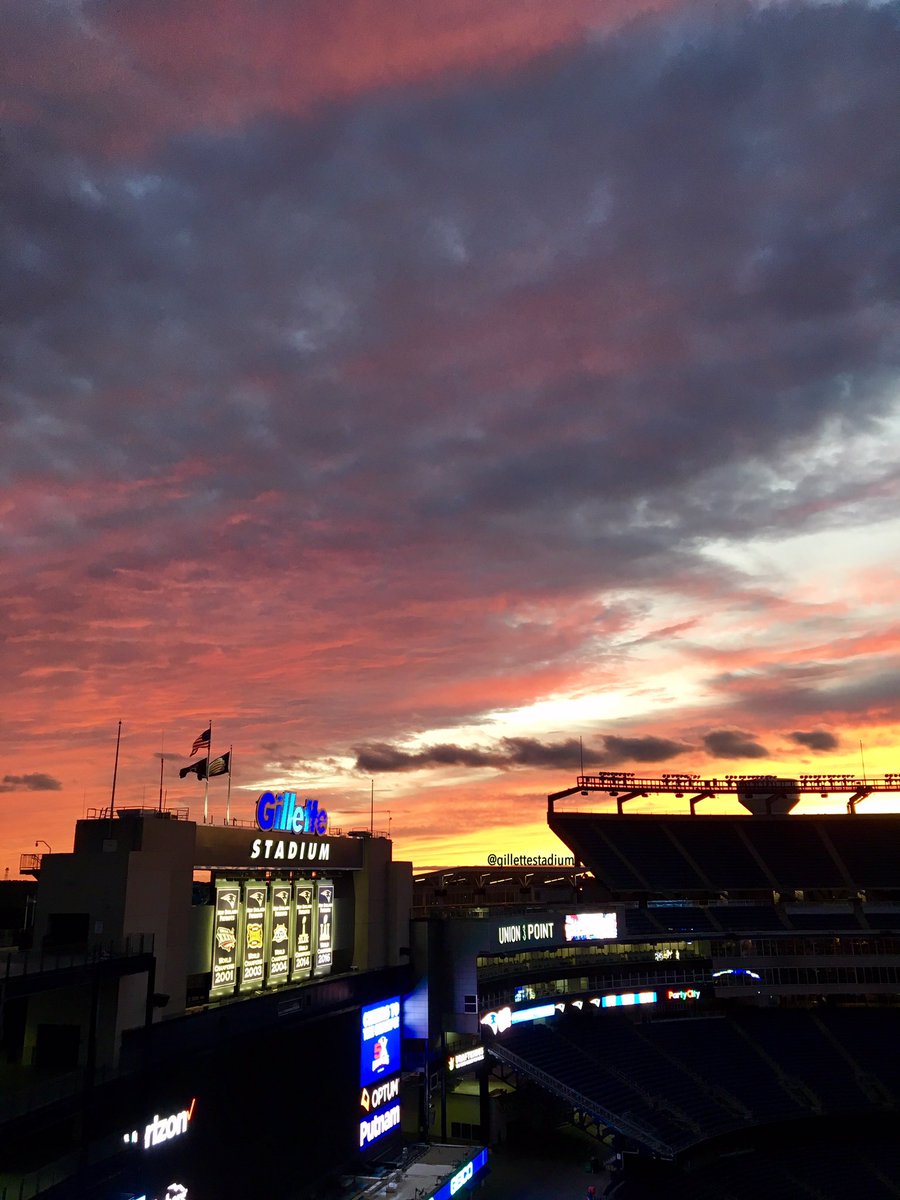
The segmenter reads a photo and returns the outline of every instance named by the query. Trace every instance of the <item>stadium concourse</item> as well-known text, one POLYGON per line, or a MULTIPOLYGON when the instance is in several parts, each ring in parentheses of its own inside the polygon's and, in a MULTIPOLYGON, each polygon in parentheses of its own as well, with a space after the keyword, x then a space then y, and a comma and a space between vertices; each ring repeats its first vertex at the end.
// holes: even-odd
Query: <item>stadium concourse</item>
MULTIPOLYGON (((535 904, 525 906, 529 920, 511 910, 481 908, 502 922, 476 960, 478 1023, 493 1077, 526 1092, 537 1087, 559 1101, 559 1113, 599 1138, 597 1193, 632 1200, 659 1196, 743 1200, 753 1197, 900 1197, 900 1154, 894 1134, 900 1103, 900 816, 858 812, 860 781, 837 781, 851 797, 846 815, 787 815, 796 801, 797 780, 732 785, 741 802, 756 791, 755 814, 701 815, 696 810, 654 815, 585 809, 584 797, 596 790, 638 795, 648 780, 580 777, 575 787, 549 798, 548 826, 573 852, 576 867, 560 878, 572 895, 560 927, 543 919, 535 904), (578 795, 570 811, 561 811, 560 800, 578 795)), ((481 874, 469 905, 486 904, 517 872, 481 874)), ((706 790, 678 779, 667 788, 681 796, 706 790)), ((535 885, 534 875, 519 874, 520 896, 535 885)), ((466 919, 466 903, 457 892, 457 921, 466 919)))

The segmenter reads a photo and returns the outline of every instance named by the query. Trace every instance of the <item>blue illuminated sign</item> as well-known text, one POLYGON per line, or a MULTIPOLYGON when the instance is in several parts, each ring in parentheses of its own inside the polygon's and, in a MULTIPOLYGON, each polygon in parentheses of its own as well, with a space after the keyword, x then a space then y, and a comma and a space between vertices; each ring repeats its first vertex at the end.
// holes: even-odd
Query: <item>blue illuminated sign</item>
POLYGON ((401 1103, 397 1102, 372 1113, 359 1123, 359 1149, 362 1150, 401 1125, 401 1103))
POLYGON ((461 1167, 449 1181, 441 1186, 433 1195, 431 1200, 450 1200, 486 1166, 488 1161, 488 1149, 483 1149, 472 1159, 461 1167))
POLYGON ((606 1008, 656 1003, 658 998, 656 991, 645 991, 647 992, 606 995, 601 998, 601 1007, 606 1008))
POLYGON ((514 1010, 507 1006, 500 1010, 489 1012, 480 1018, 480 1024, 486 1025, 496 1034, 500 1034, 512 1025, 550 1018, 554 1016, 561 1006, 554 1003, 547 1003, 523 1009, 514 1010))
POLYGON ((360 1084, 364 1087, 388 1075, 400 1071, 401 1042, 400 1021, 400 997, 394 997, 362 1008, 360 1031, 360 1084))
POLYGON ((259 796, 256 808, 256 820, 258 828, 264 831, 276 830, 295 834, 306 833, 325 834, 328 821, 326 809, 319 810, 317 800, 307 799, 301 804, 297 805, 297 798, 294 792, 275 793, 268 791, 259 796))

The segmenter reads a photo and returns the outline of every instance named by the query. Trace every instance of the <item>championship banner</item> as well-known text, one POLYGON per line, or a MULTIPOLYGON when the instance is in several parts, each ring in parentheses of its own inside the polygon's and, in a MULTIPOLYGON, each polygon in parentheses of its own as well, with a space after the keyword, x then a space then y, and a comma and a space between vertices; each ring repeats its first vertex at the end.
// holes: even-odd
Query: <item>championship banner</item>
POLYGON ((240 985, 242 991, 259 989, 264 982, 266 942, 265 938, 267 907, 267 886, 264 882, 252 881, 244 884, 244 900, 242 954, 240 985))
POLYGON ((310 977, 312 970, 312 936, 314 897, 314 883, 310 880, 300 880, 295 885, 295 929, 293 949, 293 965, 290 979, 295 980, 310 977))
POLYGON ((237 983, 238 946, 238 930, 240 911, 240 884, 217 881, 215 891, 215 910, 210 997, 233 993, 237 983))
POLYGON ((276 880, 271 885, 269 941, 269 957, 267 975, 267 982, 274 984, 285 982, 289 979, 290 973, 291 943, 292 885, 289 881, 276 880))
POLYGON ((317 885, 317 944, 315 958, 315 975, 331 972, 333 956, 334 883, 330 880, 318 880, 317 885))

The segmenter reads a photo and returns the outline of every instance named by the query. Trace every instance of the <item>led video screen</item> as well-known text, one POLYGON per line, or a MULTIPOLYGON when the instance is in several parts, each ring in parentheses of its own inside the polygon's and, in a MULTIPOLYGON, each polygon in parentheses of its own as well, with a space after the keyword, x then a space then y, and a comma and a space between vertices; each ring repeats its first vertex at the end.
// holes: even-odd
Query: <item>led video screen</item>
POLYGON ((360 1040, 360 1085, 366 1086, 384 1076, 400 1070, 401 1035, 400 1024, 400 1001, 398 996, 375 1004, 363 1007, 361 1011, 360 1040))

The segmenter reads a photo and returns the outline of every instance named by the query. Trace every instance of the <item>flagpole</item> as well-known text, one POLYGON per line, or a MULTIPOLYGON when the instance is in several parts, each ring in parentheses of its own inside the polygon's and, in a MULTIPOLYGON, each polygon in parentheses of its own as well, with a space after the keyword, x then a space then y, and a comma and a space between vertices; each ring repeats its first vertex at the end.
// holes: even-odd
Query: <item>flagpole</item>
POLYGON ((204 824, 208 824, 208 807, 209 785, 209 767, 211 760, 211 737, 212 723, 210 718, 208 726, 210 736, 207 744, 206 751, 205 793, 204 798, 204 824))
POLYGON ((112 820, 114 813, 115 793, 120 744, 122 721, 119 719, 118 726, 114 770, 112 782, 111 797, 109 813, 110 820, 112 820))
POLYGON ((230 824, 230 806, 231 782, 233 755, 233 744, 229 747, 228 770, 228 779, 226 803, 226 824, 230 824))
POLYGON ((163 812, 163 776, 165 756, 164 755, 164 731, 161 736, 160 776, 159 791, 159 812, 163 812))

